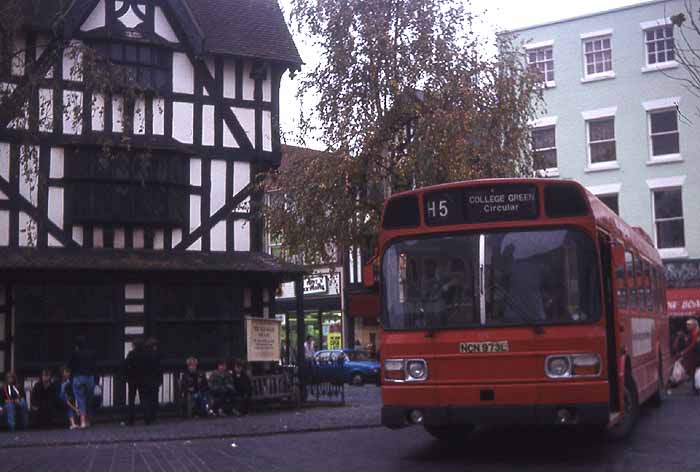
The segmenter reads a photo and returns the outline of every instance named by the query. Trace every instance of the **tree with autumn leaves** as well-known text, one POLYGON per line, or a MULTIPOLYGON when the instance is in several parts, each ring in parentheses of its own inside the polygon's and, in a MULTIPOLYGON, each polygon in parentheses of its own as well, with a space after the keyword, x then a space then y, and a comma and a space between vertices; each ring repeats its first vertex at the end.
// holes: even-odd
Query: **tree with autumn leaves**
POLYGON ((471 29, 475 19, 459 0, 294 0, 291 17, 298 30, 310 36, 321 53, 320 63, 302 76, 298 95, 317 99, 312 116, 302 117, 300 135, 319 134, 326 149, 283 167, 267 176, 265 186, 276 191, 265 213, 267 227, 271 234, 282 239, 289 253, 312 255, 323 258, 332 247, 367 246, 377 232, 383 201, 394 193, 427 185, 467 179, 531 175, 533 169, 529 122, 535 115, 541 102, 537 75, 528 68, 522 52, 506 34, 498 37, 496 45, 486 42, 471 29))

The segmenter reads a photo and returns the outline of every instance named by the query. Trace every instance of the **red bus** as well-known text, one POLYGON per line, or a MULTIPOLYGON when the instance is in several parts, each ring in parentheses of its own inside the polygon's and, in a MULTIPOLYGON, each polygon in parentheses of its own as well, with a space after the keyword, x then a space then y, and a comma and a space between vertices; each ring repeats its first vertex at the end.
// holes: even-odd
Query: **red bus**
POLYGON ((381 303, 382 423, 392 429, 419 423, 436 438, 454 438, 482 424, 565 424, 597 425, 620 438, 632 429, 644 401, 660 404, 671 363, 663 265, 648 235, 639 228, 631 227, 577 182, 545 179, 495 179, 446 184, 397 194, 386 202, 378 242, 379 282, 381 303))

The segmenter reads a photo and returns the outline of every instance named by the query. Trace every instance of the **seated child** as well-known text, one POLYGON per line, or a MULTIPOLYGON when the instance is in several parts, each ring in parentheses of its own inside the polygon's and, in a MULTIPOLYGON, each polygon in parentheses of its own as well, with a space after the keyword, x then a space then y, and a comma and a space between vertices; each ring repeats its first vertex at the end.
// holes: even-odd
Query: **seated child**
POLYGON ((77 429, 76 419, 79 415, 72 383, 71 372, 70 367, 62 367, 62 378, 59 397, 65 408, 66 414, 69 421, 69 430, 77 429))
POLYGON ((192 406, 192 411, 187 414, 194 413, 204 417, 214 412, 210 410, 209 389, 205 374, 198 370, 198 360, 193 357, 186 359, 187 369, 182 375, 180 382, 180 391, 187 402, 188 407, 192 406))
POLYGON ((6 415, 7 423, 10 432, 14 432, 16 428, 16 419, 19 418, 20 428, 24 429, 28 427, 28 407, 23 388, 17 385, 17 379, 13 371, 6 374, 6 381, 3 390, 4 411, 6 415))
POLYGON ((224 408, 233 404, 235 393, 234 380, 231 372, 227 370, 226 360, 220 360, 217 365, 217 370, 212 373, 209 378, 209 385, 213 411, 220 416, 224 416, 224 408))

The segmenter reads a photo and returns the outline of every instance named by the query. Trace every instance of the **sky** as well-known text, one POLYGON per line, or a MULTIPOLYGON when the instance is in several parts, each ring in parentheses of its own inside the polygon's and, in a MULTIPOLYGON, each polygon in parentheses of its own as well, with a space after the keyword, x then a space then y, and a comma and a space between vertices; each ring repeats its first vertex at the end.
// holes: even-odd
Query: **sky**
MULTIPOLYGON (((497 30, 518 28, 621 7, 645 2, 638 0, 471 0, 469 8, 473 12, 480 12, 481 22, 479 33, 487 36, 493 36, 497 30)), ((282 81, 280 94, 281 124, 284 139, 289 144, 298 144, 298 117, 302 105, 295 97, 299 80, 292 80, 287 73, 282 81)), ((291 31, 305 65, 301 71, 312 69, 319 62, 319 52, 314 49, 309 39, 299 34, 292 25, 291 31)), ((292 0, 278 0, 288 20, 291 8, 292 0)), ((323 149, 319 140, 310 139, 307 135, 305 144, 310 148, 323 149)), ((307 115, 313 106, 312 100, 308 97, 303 105, 307 115)))

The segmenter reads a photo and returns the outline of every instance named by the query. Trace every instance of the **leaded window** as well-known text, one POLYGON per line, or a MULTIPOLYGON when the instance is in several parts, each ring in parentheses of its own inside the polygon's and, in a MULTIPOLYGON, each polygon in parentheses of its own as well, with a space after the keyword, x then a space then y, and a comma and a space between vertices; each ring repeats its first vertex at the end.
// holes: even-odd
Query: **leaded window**
POLYGON ((131 154, 122 154, 108 157, 88 150, 76 151, 69 153, 66 165, 66 177, 71 205, 67 219, 74 224, 99 224, 156 225, 169 227, 182 226, 185 222, 185 214, 188 191, 187 158, 169 153, 153 153, 149 155, 131 154))

